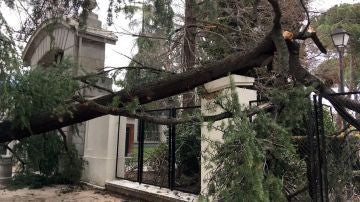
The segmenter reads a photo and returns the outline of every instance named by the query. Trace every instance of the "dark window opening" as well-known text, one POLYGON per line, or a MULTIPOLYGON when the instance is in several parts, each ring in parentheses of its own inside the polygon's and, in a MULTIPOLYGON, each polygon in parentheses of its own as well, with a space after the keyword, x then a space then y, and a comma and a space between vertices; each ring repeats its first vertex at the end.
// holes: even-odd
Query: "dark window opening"
POLYGON ((54 59, 56 60, 54 60, 56 64, 57 64, 61 63, 63 59, 64 53, 63 51, 59 51, 55 54, 54 59))
POLYGON ((126 131, 125 148, 125 155, 127 158, 130 154, 131 155, 134 142, 134 124, 127 124, 126 127, 126 131))

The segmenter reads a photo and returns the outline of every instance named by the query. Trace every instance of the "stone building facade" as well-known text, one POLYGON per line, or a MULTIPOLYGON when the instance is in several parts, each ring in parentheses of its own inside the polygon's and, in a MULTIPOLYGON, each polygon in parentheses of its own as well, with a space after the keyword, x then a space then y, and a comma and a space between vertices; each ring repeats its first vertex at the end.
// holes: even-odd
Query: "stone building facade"
MULTIPOLYGON (((31 37, 23 53, 23 59, 24 63, 32 68, 45 68, 54 62, 58 62, 65 58, 69 59, 74 63, 73 74, 77 76, 97 72, 104 68, 105 52, 105 44, 116 44, 117 38, 111 31, 102 29, 102 24, 95 13, 89 12, 85 28, 79 27, 79 22, 71 18, 56 20, 50 20, 42 23, 31 37)), ((125 117, 109 116, 111 115, 97 118, 75 126, 71 126, 61 129, 66 133, 68 142, 74 144, 79 154, 87 161, 83 176, 83 180, 90 183, 101 186, 105 185, 106 180, 110 180, 115 179, 115 175, 122 176, 124 172, 124 165, 125 151, 119 151, 118 167, 115 165, 117 144, 119 141, 119 147, 125 148, 124 141, 127 126, 131 126, 136 130, 137 121, 125 117)), ((88 99, 92 99, 108 93, 99 89, 91 88, 82 89, 82 95, 88 99)), ((109 89, 113 88, 111 79, 106 79, 105 81, 101 79, 102 80, 96 84, 109 89)))

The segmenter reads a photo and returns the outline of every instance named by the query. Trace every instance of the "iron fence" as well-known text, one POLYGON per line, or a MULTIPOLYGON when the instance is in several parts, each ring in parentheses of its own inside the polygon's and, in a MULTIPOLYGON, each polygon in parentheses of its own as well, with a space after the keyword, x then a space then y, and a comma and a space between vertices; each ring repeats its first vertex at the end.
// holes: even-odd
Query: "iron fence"
MULTIPOLYGON (((328 201, 355 200, 359 199, 360 171, 360 138, 355 140, 348 138, 344 134, 342 139, 329 133, 329 127, 334 126, 334 113, 332 107, 323 103, 323 96, 313 95, 312 100, 312 106, 304 120, 306 124, 306 129, 296 129, 294 139, 297 143, 297 151, 303 165, 297 166, 301 169, 301 173, 296 175, 297 180, 292 173, 288 174, 289 187, 284 191, 288 193, 288 201, 328 201)), ((196 194, 200 193, 201 132, 199 124, 187 123, 175 125, 161 125, 139 120, 137 140, 133 148, 134 152, 126 159, 126 166, 125 179, 145 183, 196 194)), ((189 115, 194 115, 200 111, 200 106, 194 107, 153 110, 146 112, 153 115, 165 117, 174 117, 178 118, 189 115)), ((249 102, 250 106, 262 104, 265 100, 255 100, 249 102)), ((353 94, 360 92, 329 95, 334 96, 353 94)), ((348 133, 357 133, 357 130, 353 129, 348 133)), ((250 122, 257 116, 252 116, 250 122)))
MULTIPOLYGON (((335 124, 334 116, 331 107, 323 104, 323 95, 313 95, 313 109, 312 113, 309 117, 313 120, 313 130, 308 133, 308 140, 309 150, 308 155, 310 159, 309 186, 309 191, 312 201, 355 201, 359 200, 359 178, 357 177, 358 169, 358 162, 360 162, 360 156, 357 154, 360 149, 360 140, 357 136, 358 130, 345 122, 339 121, 335 124), (337 124, 338 128, 330 128, 337 124)), ((326 95, 331 97, 336 96, 350 96, 356 94, 360 94, 360 92, 347 92, 345 93, 336 93, 326 95)))
MULTIPOLYGON (((297 179, 288 179, 283 181, 297 181, 302 183, 289 183, 285 186, 289 201, 312 201, 316 202, 321 201, 360 201, 360 132, 354 128, 348 127, 348 129, 342 131, 334 126, 339 125, 334 112, 333 107, 323 103, 324 99, 322 95, 313 95, 312 100, 312 107, 308 112, 308 116, 303 118, 306 125, 305 130, 301 128, 295 129, 293 139, 297 145, 297 152, 304 165, 298 167, 301 168, 301 173, 293 174, 288 175, 293 177, 296 175, 297 179)), ((336 93, 327 96, 347 96, 355 94, 360 94, 360 92, 349 92, 347 93, 336 93)), ((256 106, 267 100, 254 100, 249 102, 249 106, 256 106)), ((249 117, 251 121, 257 116, 249 117)), ((349 124, 340 124, 344 126, 349 124)))
MULTIPOLYGON (((142 183, 154 185, 196 194, 200 193, 200 145, 201 133, 199 124, 193 124, 163 125, 151 123, 143 120, 138 120, 137 140, 133 146, 133 152, 125 158, 125 172, 124 179, 142 183)), ((200 106, 189 107, 165 109, 146 111, 148 114, 164 118, 168 117, 179 118, 183 116, 195 116, 200 110, 200 106)), ((119 178, 116 172, 116 177, 119 178)), ((116 159, 118 160, 118 155, 116 159)))

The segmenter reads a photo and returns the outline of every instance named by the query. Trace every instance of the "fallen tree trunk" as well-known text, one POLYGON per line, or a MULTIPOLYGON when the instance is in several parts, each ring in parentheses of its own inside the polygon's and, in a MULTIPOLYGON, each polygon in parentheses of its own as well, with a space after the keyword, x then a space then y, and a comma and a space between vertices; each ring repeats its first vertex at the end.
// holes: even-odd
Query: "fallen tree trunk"
MULTIPOLYGON (((140 104, 144 104, 188 91, 207 82, 220 78, 234 72, 239 73, 244 73, 253 68, 261 66, 268 58, 273 56, 275 49, 270 32, 256 48, 244 55, 235 53, 221 60, 210 63, 190 71, 174 75, 143 87, 134 88, 130 91, 123 90, 116 93, 103 96, 92 101, 101 105, 109 105, 114 97, 118 97, 122 104, 129 102, 137 98, 140 104)), ((27 137, 32 135, 39 134, 96 118, 111 113, 105 113, 95 109, 85 102, 74 106, 71 114, 67 113, 59 116, 49 113, 33 115, 30 120, 30 129, 22 129, 18 127, 13 127, 12 122, 6 121, 0 124, 0 142, 4 142, 27 137)), ((331 92, 331 89, 327 88, 321 81, 308 72, 298 63, 298 59, 292 59, 291 56, 296 54, 290 54, 290 72, 298 81, 306 86, 312 85, 319 90, 320 93, 331 92), (296 61, 293 64, 291 61, 296 61)), ((360 111, 360 104, 343 96, 333 97, 330 102, 340 105, 336 108, 340 113, 350 123, 359 123, 353 118, 348 114, 343 106, 349 107, 351 110, 360 111)), ((360 130, 360 124, 354 126, 360 130)))
MULTIPOLYGON (((231 55, 221 60, 210 63, 196 69, 169 77, 159 81, 155 82, 144 87, 135 88, 130 91, 124 90, 92 100, 98 104, 103 105, 107 105, 112 102, 114 97, 117 96, 122 103, 130 102, 137 98, 140 104, 144 104, 178 94, 191 90, 205 83, 222 77, 234 72, 243 73, 252 68, 260 66, 265 60, 273 55, 274 47, 270 36, 268 34, 264 39, 256 48, 244 55, 237 53, 231 55)), ((21 139, 29 136, 46 132, 93 119, 107 114, 93 108, 86 103, 75 105, 71 114, 67 113, 60 116, 55 116, 54 114, 48 113, 33 115, 30 120, 30 130, 25 128, 12 127, 12 123, 8 120, 0 124, 0 142, 4 142, 16 139, 21 139)))

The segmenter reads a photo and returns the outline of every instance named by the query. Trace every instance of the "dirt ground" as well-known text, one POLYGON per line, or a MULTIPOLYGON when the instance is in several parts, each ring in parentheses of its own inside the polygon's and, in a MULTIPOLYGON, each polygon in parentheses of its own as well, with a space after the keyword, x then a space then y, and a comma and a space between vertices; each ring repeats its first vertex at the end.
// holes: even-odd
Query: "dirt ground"
POLYGON ((102 190, 94 189, 90 187, 86 186, 80 187, 73 187, 63 186, 59 185, 59 186, 46 187, 38 189, 29 189, 27 188, 23 189, 13 190, 0 189, 0 201, 3 202, 123 202, 134 201, 122 196, 111 194, 102 190))

